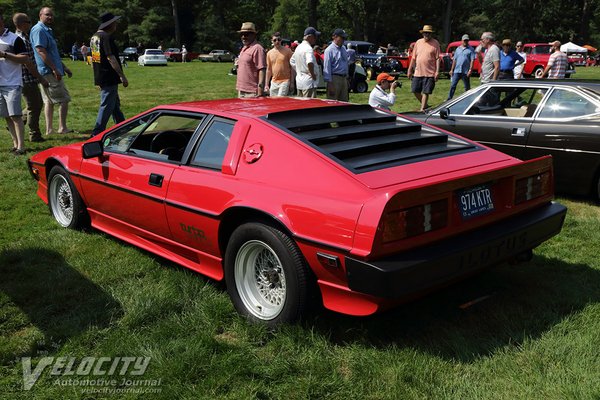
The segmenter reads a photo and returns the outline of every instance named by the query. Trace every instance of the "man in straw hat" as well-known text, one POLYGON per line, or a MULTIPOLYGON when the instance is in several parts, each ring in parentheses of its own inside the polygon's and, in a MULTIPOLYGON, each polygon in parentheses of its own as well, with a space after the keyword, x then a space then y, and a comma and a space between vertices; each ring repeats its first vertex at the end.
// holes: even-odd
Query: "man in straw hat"
POLYGON ((241 29, 237 32, 240 34, 243 45, 239 56, 238 63, 236 89, 240 98, 263 96, 264 94, 266 71, 266 54, 264 48, 256 41, 257 31, 254 23, 250 22, 243 22, 241 29))
POLYGON ((92 137, 105 130, 109 117, 113 117, 115 124, 124 121, 125 117, 120 108, 120 100, 118 92, 118 86, 121 82, 125 88, 128 86, 128 81, 123 71, 120 60, 118 47, 112 35, 117 30, 117 21, 122 17, 116 16, 109 12, 105 12, 100 17, 100 24, 97 31, 92 37, 90 41, 92 56, 92 62, 94 73, 94 84, 100 87, 100 105, 95 125, 92 132, 92 137))
POLYGON ((429 96, 433 91, 439 75, 440 61, 440 46, 437 40, 432 38, 433 29, 431 25, 424 25, 423 29, 419 32, 424 36, 415 43, 412 53, 412 56, 407 73, 408 78, 412 79, 411 90, 420 103, 420 111, 424 111, 428 106, 428 100, 429 96))

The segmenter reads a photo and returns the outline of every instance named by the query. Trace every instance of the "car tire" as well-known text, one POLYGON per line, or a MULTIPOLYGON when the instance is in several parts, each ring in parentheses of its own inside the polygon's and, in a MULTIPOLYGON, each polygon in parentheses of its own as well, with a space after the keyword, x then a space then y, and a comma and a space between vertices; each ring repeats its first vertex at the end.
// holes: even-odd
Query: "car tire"
POLYGON ((539 66, 535 68, 532 73, 533 77, 537 79, 541 79, 543 76, 543 68, 540 66, 539 66))
POLYGON ((308 270, 304 259, 296 244, 287 234, 276 228, 260 223, 247 223, 238 227, 233 233, 228 243, 225 255, 225 276, 228 293, 237 311, 252 322, 265 324, 272 327, 297 321, 308 307, 308 270))
POLYGON ((64 168, 60 166, 56 166, 52 168, 48 177, 48 205, 51 213, 55 220, 63 227, 73 229, 81 229, 87 226, 89 221, 85 205, 78 192, 64 168))
POLYGON ((217 59, 217 63, 218 61, 219 63, 223 61, 222 60, 221 57, 218 57, 217 59))
POLYGON ((358 81, 360 82, 356 82, 355 87, 355 92, 360 93, 364 93, 368 90, 368 86, 367 82, 363 81, 358 81))

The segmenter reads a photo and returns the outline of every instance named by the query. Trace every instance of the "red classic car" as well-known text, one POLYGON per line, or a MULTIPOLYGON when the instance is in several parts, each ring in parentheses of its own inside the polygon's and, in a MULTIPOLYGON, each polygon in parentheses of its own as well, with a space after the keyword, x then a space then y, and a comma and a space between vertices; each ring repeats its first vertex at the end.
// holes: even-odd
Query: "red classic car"
POLYGON ((532 248, 560 232, 567 208, 553 201, 553 171, 550 157, 525 162, 447 132, 369 106, 314 99, 260 98, 205 101, 159 106, 115 126, 86 142, 48 149, 28 160, 30 171, 38 183, 37 193, 62 227, 75 228, 88 225, 217 280, 226 279, 227 290, 237 310, 251 320, 273 325, 298 320, 312 298, 321 298, 326 308, 351 315, 368 315, 507 260, 530 258, 532 248))

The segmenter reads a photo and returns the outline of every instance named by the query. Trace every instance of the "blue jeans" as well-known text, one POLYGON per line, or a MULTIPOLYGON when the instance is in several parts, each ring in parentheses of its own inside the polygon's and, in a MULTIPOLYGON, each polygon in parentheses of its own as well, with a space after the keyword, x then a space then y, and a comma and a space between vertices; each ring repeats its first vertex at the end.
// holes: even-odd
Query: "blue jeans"
POLYGON ((115 124, 124 121, 125 117, 120 108, 120 99, 118 93, 118 85, 109 86, 101 87, 100 98, 100 106, 96 122, 92 132, 92 136, 96 135, 105 130, 109 118, 111 115, 115 123, 115 124))
POLYGON ((448 100, 452 99, 454 95, 457 86, 460 79, 463 81, 465 90, 466 91, 470 90, 470 79, 467 75, 466 73, 453 73, 453 74, 451 78, 451 85, 448 96, 448 100))

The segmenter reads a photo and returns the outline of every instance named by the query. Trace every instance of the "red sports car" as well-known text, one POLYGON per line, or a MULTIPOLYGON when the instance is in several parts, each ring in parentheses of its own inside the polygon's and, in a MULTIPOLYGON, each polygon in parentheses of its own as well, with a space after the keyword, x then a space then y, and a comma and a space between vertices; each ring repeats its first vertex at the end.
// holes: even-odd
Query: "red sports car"
POLYGON ((506 260, 526 259, 537 245, 560 232, 567 209, 553 201, 553 171, 550 157, 524 162, 455 135, 369 106, 313 99, 259 98, 194 102, 156 107, 124 122, 83 143, 48 149, 32 157, 28 167, 38 183, 37 195, 48 204, 53 217, 64 227, 77 228, 86 224, 217 280, 225 279, 228 292, 237 310, 251 320, 273 325, 299 319, 313 294, 318 294, 326 308, 351 315, 368 315, 506 260))

